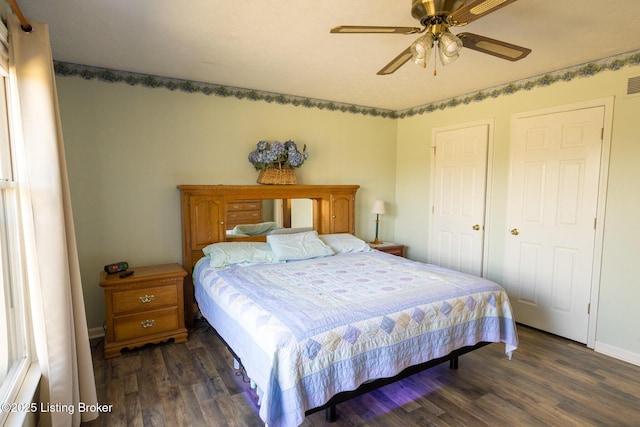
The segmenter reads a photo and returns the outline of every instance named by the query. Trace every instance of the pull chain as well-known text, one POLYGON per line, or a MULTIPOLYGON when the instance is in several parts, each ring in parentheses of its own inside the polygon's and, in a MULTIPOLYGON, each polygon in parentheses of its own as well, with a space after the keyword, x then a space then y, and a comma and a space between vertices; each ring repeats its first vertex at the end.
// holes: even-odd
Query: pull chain
POLYGON ((433 75, 436 76, 437 76, 437 53, 438 45, 436 41, 435 45, 435 49, 433 49, 434 55, 434 62, 433 60, 434 66, 434 70, 433 75))

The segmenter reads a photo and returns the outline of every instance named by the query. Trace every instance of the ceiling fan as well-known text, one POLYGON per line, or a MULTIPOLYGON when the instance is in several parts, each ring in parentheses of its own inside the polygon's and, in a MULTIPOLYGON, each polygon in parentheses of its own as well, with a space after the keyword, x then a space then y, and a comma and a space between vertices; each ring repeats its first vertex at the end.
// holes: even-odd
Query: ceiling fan
POLYGON ((450 31, 450 27, 463 26, 517 0, 412 0, 411 14, 423 27, 356 26, 339 26, 331 29, 331 33, 352 34, 357 33, 400 34, 424 34, 379 71, 377 75, 387 75, 394 72, 411 59, 417 64, 426 67, 432 50, 435 46, 442 65, 446 65, 454 61, 458 58, 460 50, 464 47, 511 61, 515 61, 525 58, 532 50, 527 48, 475 34, 465 32, 455 35, 450 31))

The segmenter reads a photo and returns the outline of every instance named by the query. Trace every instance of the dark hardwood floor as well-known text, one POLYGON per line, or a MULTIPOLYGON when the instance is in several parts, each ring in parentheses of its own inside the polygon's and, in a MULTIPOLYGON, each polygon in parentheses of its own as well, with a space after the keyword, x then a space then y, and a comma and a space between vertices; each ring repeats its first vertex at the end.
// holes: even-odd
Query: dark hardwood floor
MULTIPOLYGON (((504 344, 493 344, 461 357, 459 370, 451 370, 446 363, 337 406, 338 420, 333 423, 325 422, 323 411, 307 417, 303 426, 612 426, 640 426, 640 367, 596 353, 582 345, 520 325, 519 330, 520 345, 511 361, 504 356, 504 344)), ((119 358, 107 360, 103 358, 102 342, 94 343, 93 356, 99 402, 113 405, 114 410, 83 426, 263 426, 258 416, 255 394, 234 370, 230 354, 204 321, 197 321, 186 344, 168 343, 124 351, 119 358)))

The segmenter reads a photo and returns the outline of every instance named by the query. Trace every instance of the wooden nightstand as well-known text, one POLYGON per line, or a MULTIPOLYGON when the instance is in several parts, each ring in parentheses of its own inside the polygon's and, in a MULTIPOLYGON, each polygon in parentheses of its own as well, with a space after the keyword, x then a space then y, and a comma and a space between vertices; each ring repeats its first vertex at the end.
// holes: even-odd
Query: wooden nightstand
POLYGON ((377 250, 394 255, 404 257, 404 245, 388 242, 384 242, 380 244, 375 244, 369 243, 369 246, 373 249, 377 250))
POLYGON ((150 343, 158 343, 173 338, 175 343, 186 342, 188 333, 184 323, 184 307, 183 284, 187 272, 178 264, 167 264, 153 266, 130 268, 135 273, 125 278, 119 278, 119 273, 108 274, 103 271, 100 276, 100 285, 105 290, 106 326, 104 351, 106 359, 120 356, 120 351, 124 348, 134 348, 150 343))

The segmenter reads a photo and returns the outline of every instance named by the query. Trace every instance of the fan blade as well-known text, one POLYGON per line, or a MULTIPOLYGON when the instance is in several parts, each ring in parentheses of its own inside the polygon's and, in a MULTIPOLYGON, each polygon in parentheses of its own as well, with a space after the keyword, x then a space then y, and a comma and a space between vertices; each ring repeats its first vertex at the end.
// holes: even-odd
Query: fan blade
POLYGON ((419 33, 423 29, 416 27, 396 27, 374 26, 337 26, 339 27, 332 28, 330 32, 333 33, 379 33, 412 34, 419 33))
POLYGON ((526 57, 532 51, 530 49, 505 42, 493 39, 479 35, 470 33, 461 33, 457 35, 462 41, 464 47, 511 61, 517 61, 526 57))
POLYGON ((450 24, 456 26, 460 26, 465 25, 477 19, 507 5, 517 0, 475 0, 451 13, 448 17, 450 24))
POLYGON ((391 74, 401 67, 403 65, 410 59, 412 58, 412 54, 409 47, 406 49, 390 62, 377 72, 378 75, 386 75, 391 74))

